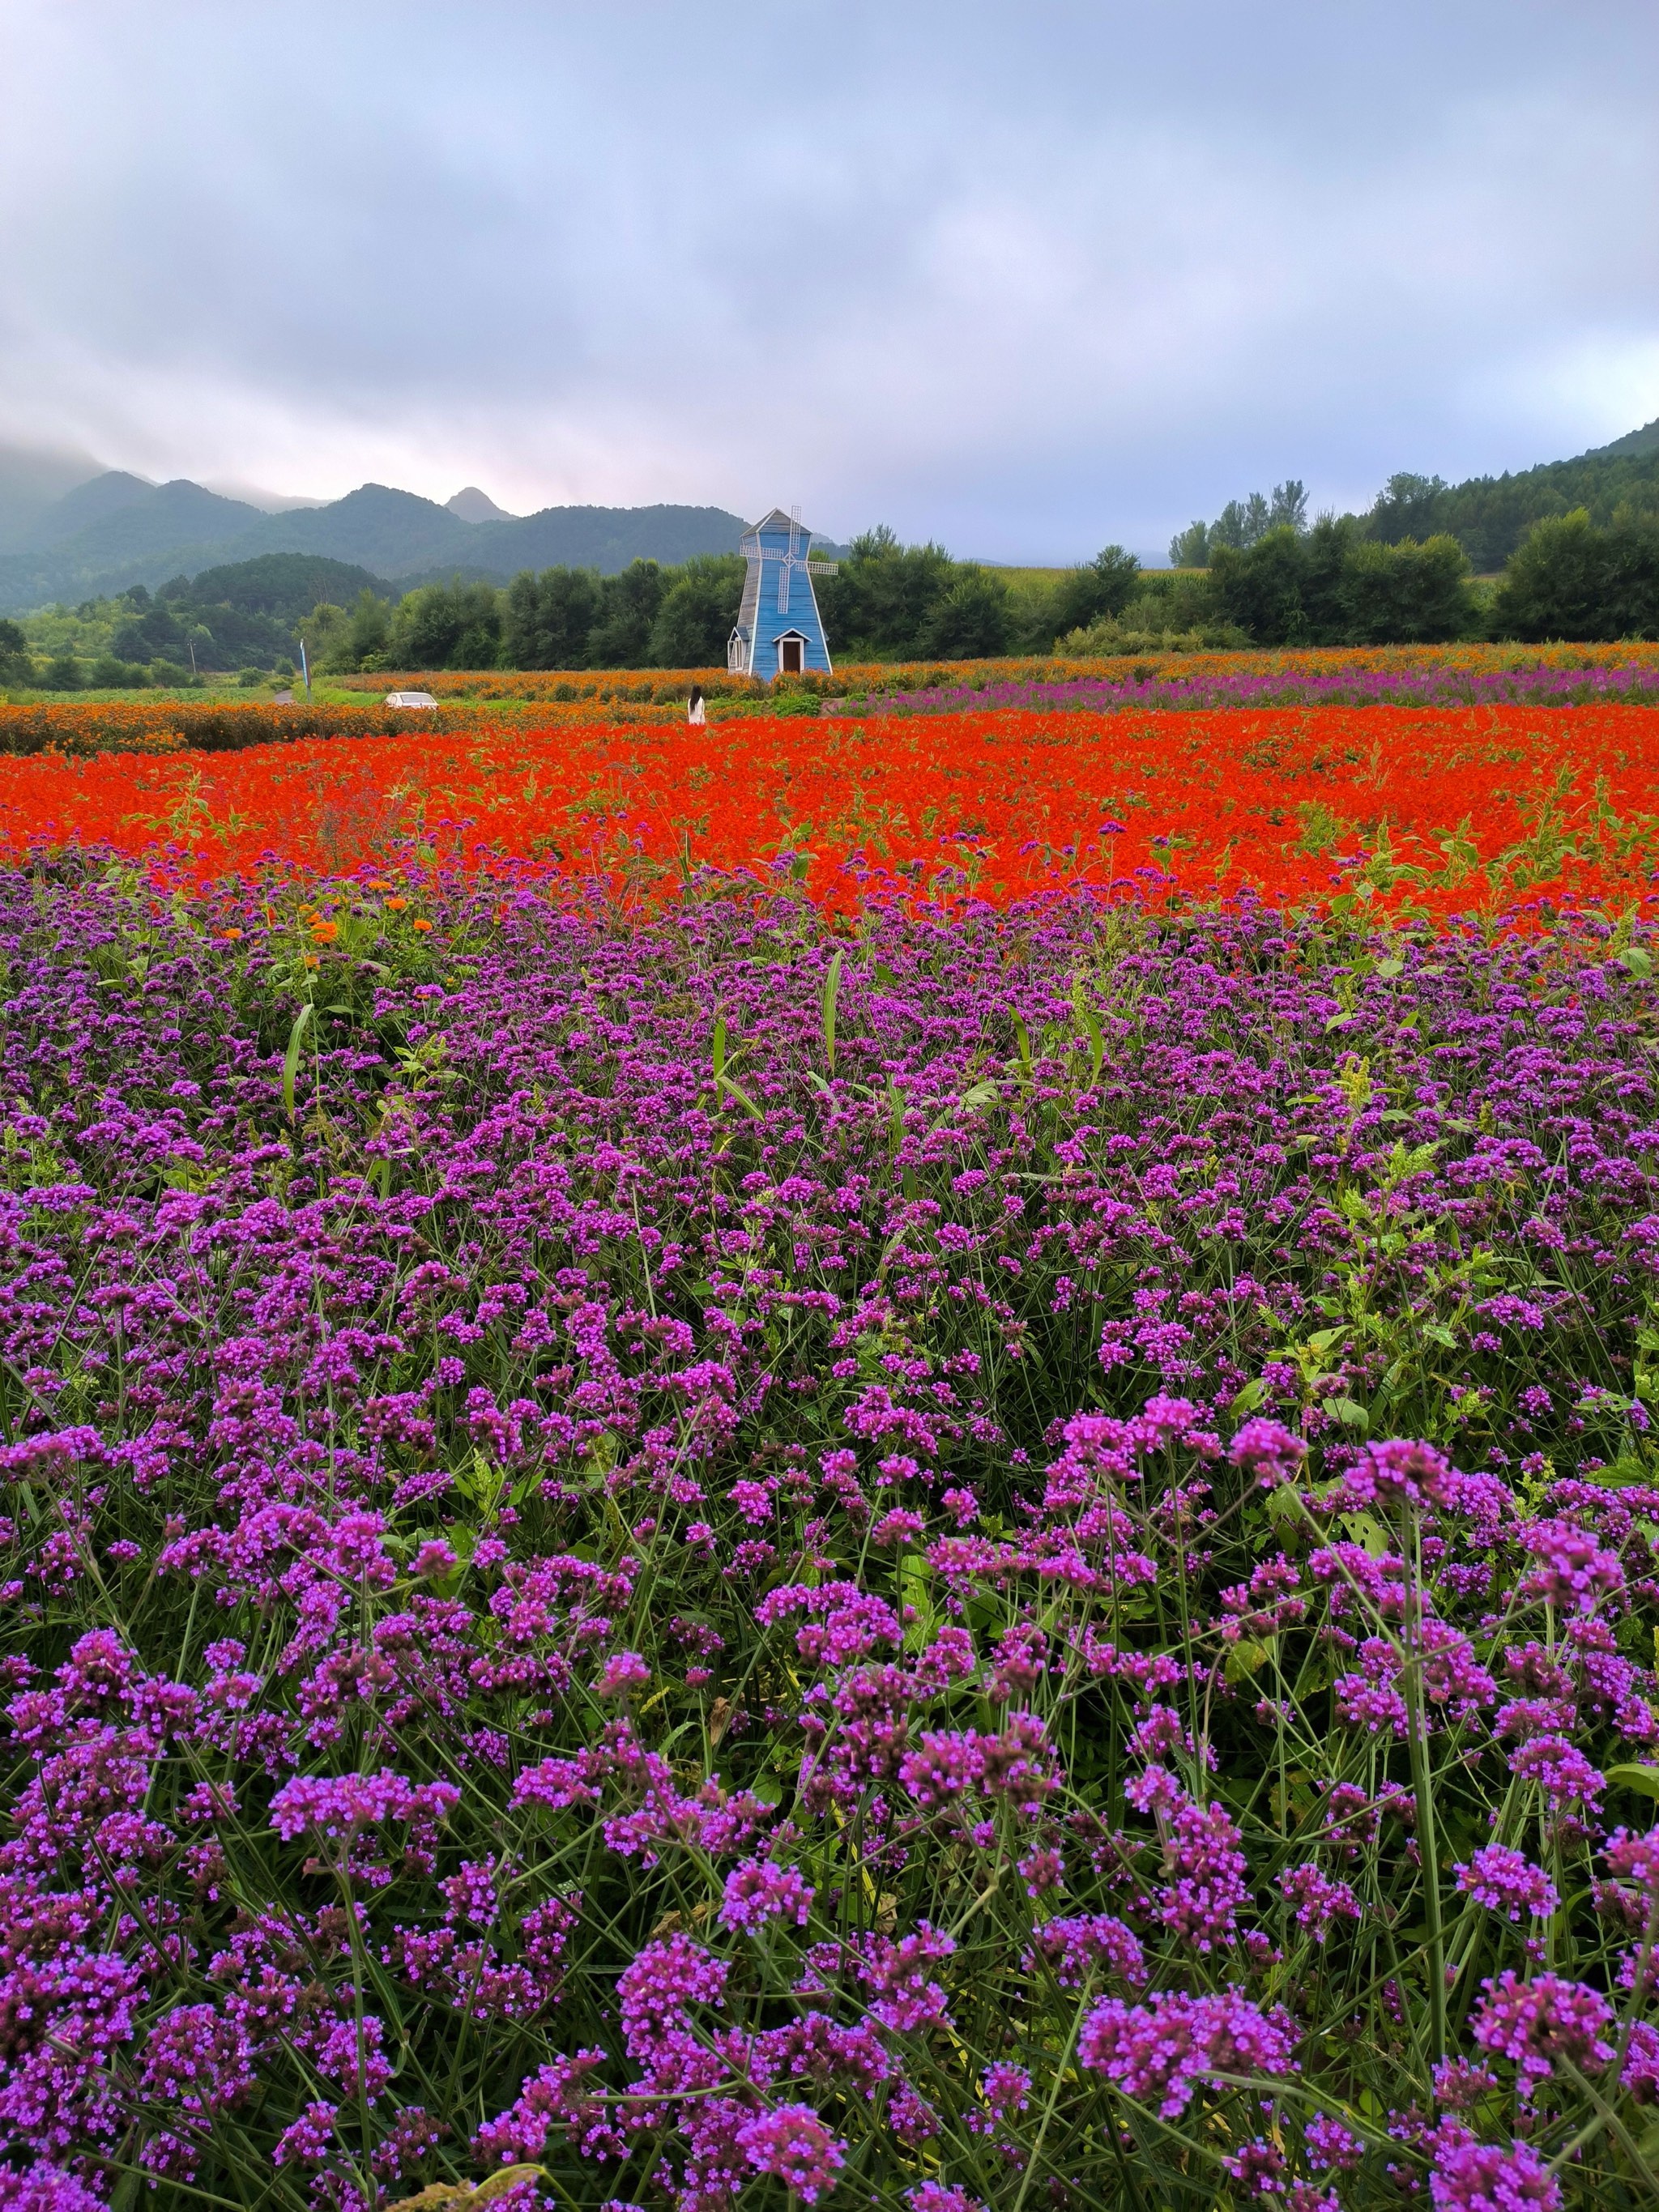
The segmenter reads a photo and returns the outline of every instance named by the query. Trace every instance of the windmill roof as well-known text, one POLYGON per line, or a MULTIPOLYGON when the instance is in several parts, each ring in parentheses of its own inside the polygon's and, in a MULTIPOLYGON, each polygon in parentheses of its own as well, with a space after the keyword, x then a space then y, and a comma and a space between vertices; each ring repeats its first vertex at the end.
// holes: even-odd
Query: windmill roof
MULTIPOLYGON (((788 532, 792 526, 792 518, 779 508, 775 507, 752 526, 754 532, 775 530, 788 532)), ((800 534, 803 538, 809 538, 813 533, 803 524, 800 527, 800 534)))

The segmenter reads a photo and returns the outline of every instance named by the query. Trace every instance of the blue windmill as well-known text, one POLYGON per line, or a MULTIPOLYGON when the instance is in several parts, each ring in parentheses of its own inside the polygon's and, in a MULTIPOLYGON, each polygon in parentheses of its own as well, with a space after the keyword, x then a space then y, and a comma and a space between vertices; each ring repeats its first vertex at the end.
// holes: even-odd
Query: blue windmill
POLYGON ((738 623, 728 643, 728 670, 765 678, 811 670, 830 672, 831 664, 811 580, 813 575, 835 574, 836 563, 808 558, 811 533, 802 527, 798 507, 788 515, 775 508, 744 536, 739 547, 748 564, 738 623))

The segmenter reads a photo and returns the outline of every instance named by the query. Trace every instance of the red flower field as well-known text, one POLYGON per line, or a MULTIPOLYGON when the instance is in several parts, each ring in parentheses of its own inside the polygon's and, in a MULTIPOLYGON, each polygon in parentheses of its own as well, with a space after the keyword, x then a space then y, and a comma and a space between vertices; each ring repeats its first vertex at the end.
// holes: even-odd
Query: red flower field
POLYGON ((204 879, 279 861, 301 872, 337 872, 413 849, 446 859, 489 853, 634 890, 672 886, 697 866, 792 877, 821 901, 844 904, 884 883, 973 893, 999 903, 1056 882, 1120 883, 1201 901, 1251 888, 1274 902, 1353 898, 1434 911, 1500 908, 1532 896, 1623 906, 1643 894, 1655 865, 1659 728, 1650 708, 1611 703, 1564 711, 1526 707, 1307 708, 1140 714, 1005 712, 856 721, 754 716, 693 730, 488 724, 258 745, 235 753, 165 752, 0 759, 0 853, 73 842, 131 853, 171 844, 204 879))

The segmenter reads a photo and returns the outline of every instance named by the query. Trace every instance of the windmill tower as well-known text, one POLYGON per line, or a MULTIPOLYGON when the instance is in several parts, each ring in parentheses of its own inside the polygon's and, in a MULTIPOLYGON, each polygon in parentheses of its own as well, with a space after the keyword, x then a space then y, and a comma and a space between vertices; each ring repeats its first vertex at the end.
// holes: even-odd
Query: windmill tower
POLYGON ((811 670, 830 672, 831 665, 811 580, 812 575, 834 574, 837 564, 808 558, 811 533, 802 527, 798 506, 787 516, 776 507, 744 536, 739 548, 748 564, 738 623, 728 643, 728 671, 767 678, 811 670))

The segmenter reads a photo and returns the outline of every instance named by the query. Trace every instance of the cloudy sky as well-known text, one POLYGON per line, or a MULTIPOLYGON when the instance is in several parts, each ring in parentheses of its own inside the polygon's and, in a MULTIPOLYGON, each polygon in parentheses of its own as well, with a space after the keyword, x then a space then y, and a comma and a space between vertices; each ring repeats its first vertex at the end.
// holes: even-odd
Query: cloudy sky
POLYGON ((993 559, 1070 559, 1115 538, 1145 550, 1235 494, 1300 475, 1320 506, 1362 504, 1395 468, 1462 476, 1577 452, 1659 415, 1659 15, 1653 0, 0 0, 0 440, 77 446, 138 472, 333 496, 368 478, 441 497, 473 481, 515 512, 556 502, 710 501, 751 514, 781 501, 836 537, 877 520, 993 559))

